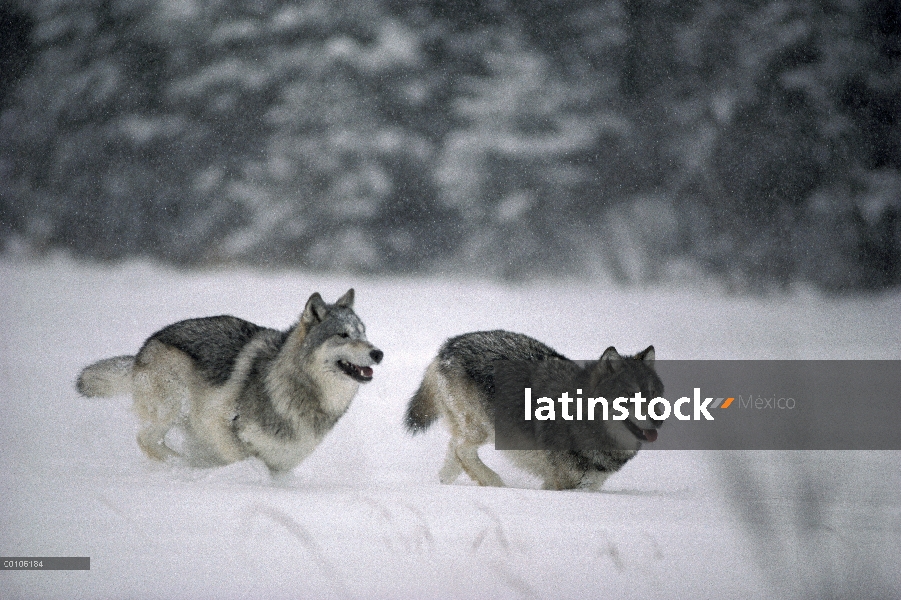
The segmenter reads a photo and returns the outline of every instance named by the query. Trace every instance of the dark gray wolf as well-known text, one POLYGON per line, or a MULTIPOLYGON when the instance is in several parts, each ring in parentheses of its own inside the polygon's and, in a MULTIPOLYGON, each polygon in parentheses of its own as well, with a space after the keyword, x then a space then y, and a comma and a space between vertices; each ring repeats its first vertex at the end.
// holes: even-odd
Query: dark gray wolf
POLYGON ((150 457, 159 461, 178 454, 166 444, 165 436, 173 426, 180 425, 215 463, 228 464, 256 455, 274 471, 291 470, 310 454, 346 411, 360 384, 372 380, 372 365, 380 362, 384 354, 367 340, 364 325, 352 309, 354 294, 353 288, 331 305, 326 304, 318 292, 311 295, 298 322, 285 332, 265 328, 230 315, 185 320, 166 327, 150 336, 136 355, 105 359, 84 368, 77 381, 77 390, 86 397, 107 397, 125 393, 133 394, 134 407, 143 424, 136 438, 141 449, 150 457))
MULTIPOLYGON (((495 361, 536 361, 530 385, 543 389, 565 389, 570 384, 581 385, 586 396, 611 398, 633 396, 639 391, 648 399, 663 395, 663 386, 654 369, 653 345, 633 357, 623 357, 611 346, 599 359, 581 367, 539 341, 521 334, 496 330, 463 334, 446 341, 426 370, 422 383, 408 405, 405 418, 406 429, 415 434, 426 429, 441 416, 447 422, 451 435, 444 465, 439 474, 441 483, 452 483, 463 470, 480 485, 503 486, 501 478, 480 460, 477 451, 481 445, 494 441, 495 392, 494 377, 495 361)), ((610 474, 619 470, 636 452, 644 441, 655 441, 661 421, 639 421, 631 415, 624 421, 603 421, 598 424, 605 442, 603 450, 505 450, 516 465, 541 478, 545 489, 599 488, 610 474)))

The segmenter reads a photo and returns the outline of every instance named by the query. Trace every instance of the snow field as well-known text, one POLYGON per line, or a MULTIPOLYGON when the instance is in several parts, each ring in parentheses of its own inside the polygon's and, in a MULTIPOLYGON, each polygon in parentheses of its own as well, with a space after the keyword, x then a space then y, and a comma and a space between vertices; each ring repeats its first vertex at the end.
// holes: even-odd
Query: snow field
POLYGON ((901 580, 895 565, 901 555, 901 461, 897 452, 776 453, 642 452, 597 493, 540 491, 534 479, 509 465, 501 454, 486 446, 481 453, 511 488, 480 489, 464 476, 450 487, 436 482, 448 437, 440 425, 413 439, 400 426, 404 407, 441 342, 448 336, 478 329, 505 328, 532 335, 573 358, 593 358, 611 344, 629 354, 654 343, 658 358, 901 358, 901 295, 830 299, 802 289, 770 297, 731 297, 713 288, 620 289, 548 280, 510 288, 478 280, 382 279, 241 271, 180 272, 144 263, 96 267, 58 258, 38 263, 0 262, 0 378, 0 437, 4 467, 0 472, 0 554, 7 556, 91 556, 91 571, 0 572, 0 598, 468 598, 473 597, 760 598, 776 596, 812 597, 826 590, 845 596, 899 597, 901 580), (357 289, 355 308, 385 358, 347 413, 312 456, 291 473, 273 477, 257 459, 208 470, 177 463, 156 464, 143 456, 134 440, 137 424, 128 399, 81 399, 72 387, 79 369, 100 358, 135 352, 150 333, 178 319, 228 313, 271 327, 288 328, 314 290, 332 302, 349 287, 357 289))

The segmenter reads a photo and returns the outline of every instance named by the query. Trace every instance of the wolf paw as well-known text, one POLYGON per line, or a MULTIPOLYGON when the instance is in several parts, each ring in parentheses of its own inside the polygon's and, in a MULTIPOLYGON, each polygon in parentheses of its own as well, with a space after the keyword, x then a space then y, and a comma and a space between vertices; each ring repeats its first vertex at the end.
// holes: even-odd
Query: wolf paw
POLYGON ((478 482, 480 486, 491 487, 505 487, 505 485, 501 478, 496 473, 492 473, 484 476, 481 481, 480 479, 478 482))

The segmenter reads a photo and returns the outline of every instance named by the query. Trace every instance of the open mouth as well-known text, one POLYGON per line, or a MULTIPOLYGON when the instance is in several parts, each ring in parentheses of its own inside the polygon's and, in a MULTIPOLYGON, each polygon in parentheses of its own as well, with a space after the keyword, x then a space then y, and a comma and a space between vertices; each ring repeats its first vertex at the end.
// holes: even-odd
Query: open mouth
POLYGON ((372 380, 373 374, 372 368, 367 366, 359 366, 343 360, 341 360, 336 363, 342 371, 349 376, 359 382, 368 382, 372 380))
POLYGON ((627 427, 634 436, 640 440, 650 442, 656 441, 658 434, 657 429, 641 429, 631 421, 627 419, 625 423, 627 427))

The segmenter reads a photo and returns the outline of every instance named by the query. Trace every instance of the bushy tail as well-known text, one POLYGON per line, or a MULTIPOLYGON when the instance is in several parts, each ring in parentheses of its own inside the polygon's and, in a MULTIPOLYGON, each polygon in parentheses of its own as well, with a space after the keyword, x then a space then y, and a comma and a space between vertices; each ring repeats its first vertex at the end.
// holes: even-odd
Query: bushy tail
POLYGON ((435 393, 436 377, 442 377, 437 372, 437 368, 433 362, 429 367, 419 388, 409 402, 405 416, 404 423, 408 431, 413 434, 422 432, 429 428, 440 415, 440 409, 435 400, 435 393))
POLYGON ((132 392, 132 379, 131 375, 135 356, 118 356, 99 361, 85 368, 78 377, 76 384, 77 391, 85 397, 110 397, 123 394, 128 394, 132 392))

